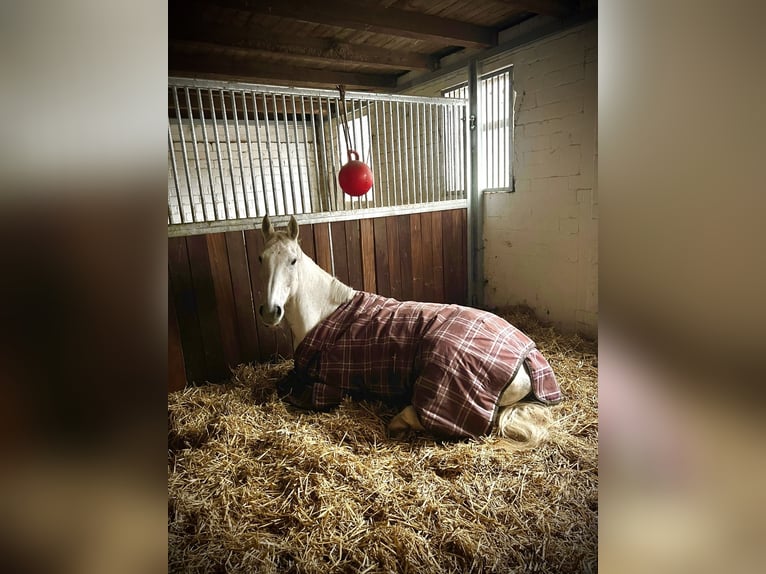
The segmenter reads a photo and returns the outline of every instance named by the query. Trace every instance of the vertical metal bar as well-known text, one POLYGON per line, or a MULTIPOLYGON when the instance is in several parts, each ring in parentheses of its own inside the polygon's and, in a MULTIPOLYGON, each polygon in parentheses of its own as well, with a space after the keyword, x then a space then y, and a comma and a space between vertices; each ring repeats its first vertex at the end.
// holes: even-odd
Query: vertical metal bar
POLYGON ((480 112, 482 119, 481 125, 483 130, 483 149, 481 149, 479 158, 482 158, 483 168, 483 180, 481 184, 482 189, 486 189, 489 184, 489 139, 489 128, 488 124, 489 118, 488 109, 488 103, 489 91, 486 80, 479 80, 480 89, 483 91, 483 106, 480 112))
MULTIPOLYGON (((213 175, 212 173, 213 169, 210 157, 209 143, 207 133, 207 127, 205 122, 204 105, 202 98, 201 89, 197 88, 197 97, 200 109, 200 113, 201 125, 203 133, 203 139, 205 146, 205 154, 208 176, 210 187, 210 199, 213 212, 212 220, 216 219, 213 175)), ((214 105, 211 99, 211 107, 214 105)))
MULTIPOLYGON (((311 120, 313 141, 314 159, 314 166, 316 177, 316 187, 317 197, 319 200, 319 211, 325 211, 325 202, 322 193, 324 189, 321 172, 321 168, 319 158, 319 139, 317 131, 317 125, 315 120, 313 96, 309 98, 309 102, 311 110, 311 120)), ((321 122, 321 103, 318 102, 320 120, 321 122)))
MULTIPOLYGON (((264 120, 266 136, 266 145, 268 162, 269 166, 271 186, 271 192, 273 203, 274 213, 269 215, 279 215, 281 212, 279 208, 278 195, 276 189, 276 182, 275 178, 271 145, 270 129, 267 94, 263 92, 262 96, 264 107, 264 120)), ((275 120, 276 118, 276 108, 275 110, 275 120)))
POLYGON ((181 203, 180 192, 174 146, 170 122, 168 124, 168 141, 173 178, 176 198, 178 206, 179 216, 180 221, 172 221, 172 223, 184 223, 186 222, 183 216, 183 207, 181 203))
MULTIPOLYGON (((235 128, 237 149, 239 166, 240 166, 240 176, 242 196, 244 207, 245 216, 248 216, 246 184, 242 157, 241 138, 239 127, 236 104, 235 93, 233 89, 230 93, 231 94, 232 108, 232 112, 234 120, 235 128)), ((235 205, 237 202, 238 196, 235 192, 235 205)))
POLYGON ((330 100, 328 97, 328 122, 330 127, 328 136, 330 140, 332 176, 333 188, 333 196, 332 194, 334 209, 337 211, 339 207, 338 203, 340 195, 337 176, 339 167, 340 155, 340 143, 336 149, 336 141, 339 135, 338 132, 340 118, 338 112, 340 105, 339 98, 335 98, 336 121, 334 126, 332 119, 332 108, 330 104, 330 100))
MULTIPOLYGON (((390 120, 386 120, 386 111, 385 113, 386 102, 382 102, 381 104, 384 141, 384 161, 386 176, 386 199, 387 197, 386 205, 391 206, 391 190, 390 167, 388 155, 388 147, 389 139, 388 134, 393 132, 387 129, 387 127, 390 120)), ((389 100, 389 116, 391 116, 391 103, 389 100)), ((392 155, 392 161, 393 159, 393 153, 392 155)))
POLYGON ((436 116, 436 139, 434 147, 435 151, 436 168, 434 172, 436 181, 435 196, 436 202, 441 200, 443 167, 444 159, 442 151, 442 147, 444 140, 444 128, 441 120, 442 118, 442 110, 444 106, 443 104, 438 104, 435 110, 436 116))
POLYGON ((478 127, 482 122, 478 105, 478 68, 476 60, 472 60, 469 65, 469 90, 468 115, 474 115, 477 119, 472 129, 468 131, 470 153, 467 171, 470 175, 470 184, 466 179, 467 203, 468 207, 467 216, 467 257, 469 281, 468 285, 469 303, 474 306, 479 307, 483 306, 483 254, 481 247, 483 240, 482 194, 478 185, 478 175, 477 162, 479 153, 478 144, 478 127))
MULTIPOLYGON (((358 129, 356 126, 356 112, 354 100, 350 100, 351 106, 351 119, 348 127, 351 144, 351 149, 357 152, 360 161, 365 161, 358 140, 358 129)), ((344 208, 346 203, 350 203, 350 207, 353 208, 355 198, 343 194, 344 208)), ((339 164, 342 166, 347 159, 348 155, 344 158, 342 152, 338 154, 340 157, 339 164)), ((341 148, 342 130, 340 127, 337 131, 339 138, 339 152, 341 148)), ((339 111, 338 118, 339 125, 343 121, 343 117, 339 111)), ((347 103, 341 101, 339 105, 345 108, 347 103)), ((360 202, 359 198, 356 198, 357 206, 360 202)), ((348 117, 346 110, 346 118, 348 117)))
POLYGON ((229 209, 226 201, 223 168, 223 163, 216 116, 215 109, 215 104, 212 89, 208 89, 211 105, 211 111, 213 123, 219 172, 219 176, 221 188, 221 203, 224 213, 222 217, 219 212, 218 219, 221 220, 230 219, 229 209))
POLYGON ((454 133, 454 124, 452 116, 453 108, 451 104, 445 106, 445 119, 446 135, 445 139, 447 146, 445 157, 446 162, 445 167, 445 199, 450 198, 454 188, 454 173, 456 157, 455 156, 454 133))
POLYGON ((493 107, 493 112, 492 133, 494 141, 493 150, 493 182, 496 189, 500 184, 499 177, 500 173, 499 166, 499 123, 498 119, 499 103, 499 77, 495 76, 493 79, 493 99, 492 103, 493 107))
POLYGON ((404 196, 405 189, 404 176, 402 169, 402 134, 400 116, 400 106, 397 101, 396 110, 396 120, 397 130, 396 128, 397 137, 395 145, 397 150, 398 160, 399 176, 397 182, 400 188, 400 200, 396 205, 402 205, 405 203, 404 196))
POLYGON ((256 194, 256 206, 258 202, 259 197, 262 201, 262 208, 264 209, 259 210, 259 215, 268 214, 268 209, 267 188, 265 174, 263 164, 263 153, 261 147, 261 133, 257 99, 255 92, 252 92, 253 112, 258 153, 259 173, 259 177, 261 184, 261 189, 260 193, 256 194))
POLYGON ((301 94, 300 99, 304 150, 305 170, 301 175, 301 182, 303 182, 303 173, 305 173, 306 179, 305 189, 302 185, 302 191, 304 194, 304 212, 310 213, 314 211, 312 198, 310 190, 311 190, 309 171, 309 155, 308 138, 306 124, 306 114, 304 96, 301 94))
MULTIPOLYGON (((286 149, 288 173, 290 185, 290 192, 289 196, 292 201, 292 207, 290 213, 295 214, 297 211, 297 204, 295 194, 295 190, 290 149, 290 141, 288 126, 289 121, 287 112, 286 97, 284 92, 281 97, 282 101, 282 108, 284 128, 285 143, 286 149)), ((280 158, 280 171, 284 172, 284 166, 280 158)))
POLYGON ((416 203, 417 197, 415 187, 415 164, 414 160, 415 156, 414 151, 415 129, 412 125, 412 102, 407 102, 404 106, 404 139, 405 143, 404 152, 404 162, 407 169, 407 203, 416 203))
MULTIPOLYGON (((380 134, 378 120, 377 101, 374 102, 375 110, 375 128, 374 132, 375 148, 375 156, 372 160, 372 165, 378 164, 373 171, 372 206, 377 208, 379 204, 380 187, 378 183, 380 171, 380 134)), ((367 104, 367 112, 369 120, 370 134, 370 153, 373 154, 373 149, 372 112, 370 106, 370 102, 368 99, 367 104)))
MULTIPOLYGON (((252 212, 248 209, 248 217, 258 216, 256 197, 256 189, 255 172, 253 162, 253 158, 252 145, 250 131, 249 118, 247 106, 247 97, 244 90, 240 93, 242 94, 243 116, 245 124, 245 129, 249 166, 250 170, 251 192, 253 208, 252 212)), ((246 197, 246 207, 247 205, 247 195, 246 197)), ((243 188, 246 187, 243 182, 243 188)), ((255 109, 253 111, 257 113, 255 109)))
POLYGON ((232 194, 236 217, 240 218, 241 216, 236 199, 236 184, 235 180, 231 144, 231 140, 229 128, 229 122, 227 117, 224 94, 224 90, 220 90, 220 94, 221 98, 222 114, 224 121, 225 132, 228 154, 229 171, 232 187, 232 194))
POLYGON ((508 149, 506 154, 508 165, 507 171, 508 173, 508 182, 509 190, 515 191, 513 172, 514 135, 513 130, 513 116, 514 112, 513 105, 513 78, 512 80, 513 67, 508 72, 506 87, 506 111, 507 115, 506 130, 506 140, 508 144, 508 149))
POLYGON ((318 129, 321 139, 321 156, 322 162, 319 170, 324 174, 324 180, 321 189, 326 191, 326 196, 322 196, 323 211, 332 211, 331 196, 332 192, 330 179, 331 175, 327 163, 328 149, 327 149, 325 133, 325 124, 322 97, 318 97, 319 116, 318 129))
POLYGON ((203 215, 203 220, 208 220, 207 213, 205 207, 202 179, 199 157, 199 153, 197 145, 196 129, 194 123, 189 88, 185 87, 184 89, 188 115, 191 132, 197 178, 200 203, 201 203, 203 215))
POLYGON ((427 114, 423 122, 427 121, 428 127, 426 131, 428 145, 426 149, 427 151, 428 170, 429 176, 427 188, 429 202, 435 202, 435 179, 434 164, 435 144, 436 138, 434 137, 433 124, 433 118, 434 104, 430 103, 426 106, 427 114))
POLYGON ((178 121, 181 147, 182 149, 182 156, 184 164, 185 177, 187 185, 187 194, 189 201, 189 206, 192 222, 196 221, 194 210, 193 201, 191 194, 191 180, 189 170, 188 160, 185 137, 183 131, 183 125, 181 119, 180 107, 177 92, 177 88, 173 87, 173 92, 176 117, 178 121))
POLYGON ((410 115, 409 104, 406 102, 402 102, 402 131, 401 136, 402 140, 402 145, 404 156, 404 165, 407 196, 407 204, 412 203, 412 180, 411 182, 412 176, 410 172, 411 154, 409 151, 410 137, 408 130, 408 116, 410 115))
POLYGON ((277 150, 278 166, 283 202, 283 209, 282 214, 287 214, 290 210, 288 206, 288 199, 282 162, 281 146, 279 125, 280 121, 276 94, 272 93, 272 103, 274 107, 274 121, 275 125, 274 130, 276 138, 277 150))
POLYGON ((416 102, 411 102, 411 110, 412 114, 411 118, 412 132, 412 149, 413 171, 414 199, 414 203, 422 203, 422 170, 420 162, 419 149, 420 142, 419 127, 419 104, 416 102))
POLYGON ((424 154, 424 149, 426 141, 425 126, 425 104, 416 104, 417 116, 417 126, 416 133, 418 145, 419 181, 420 194, 419 201, 424 204, 427 200, 427 190, 424 194, 424 183, 427 188, 428 179, 427 164, 423 162, 424 154), (421 123, 421 115, 422 117, 422 126, 421 123))
MULTIPOLYGON (((298 128, 298 118, 295 95, 291 93, 291 101, 293 116, 293 144, 297 167, 298 190, 300 201, 300 213, 307 213, 306 207, 305 196, 301 167, 298 128)), ((297 207, 295 212, 298 212, 297 207)))
POLYGON ((499 114, 498 123, 499 139, 500 144, 499 149, 499 158, 501 178, 501 186, 507 189, 507 163, 505 160, 505 154, 507 150, 507 143, 505 140, 505 123, 506 117, 504 104, 506 91, 505 84, 506 72, 500 76, 500 83, 501 95, 498 106, 499 114))
MULTIPOLYGON (((360 144, 361 149, 360 153, 362 161, 370 165, 370 158, 368 158, 366 154, 365 137, 366 134, 363 110, 363 100, 357 100, 359 117, 358 128, 360 144)), ((357 203, 357 207, 360 208, 363 200, 362 196, 356 197, 357 203)), ((364 195, 364 201, 366 202, 367 195, 364 195)))
POLYGON ((460 154, 458 160, 458 164, 460 168, 460 181, 462 181, 460 198, 464 198, 467 197, 467 172, 465 168, 465 157, 468 123, 467 104, 466 106, 465 100, 458 109, 459 121, 458 129, 461 136, 460 139, 460 154))

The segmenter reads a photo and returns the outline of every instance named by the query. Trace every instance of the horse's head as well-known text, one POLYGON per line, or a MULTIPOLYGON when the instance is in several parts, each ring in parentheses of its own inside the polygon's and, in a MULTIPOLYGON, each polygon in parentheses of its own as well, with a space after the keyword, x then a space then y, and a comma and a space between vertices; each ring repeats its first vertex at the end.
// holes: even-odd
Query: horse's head
POLYGON ((275 231, 267 215, 263 219, 262 230, 265 240, 265 247, 259 258, 261 265, 261 283, 263 290, 263 303, 259 308, 259 314, 266 325, 277 326, 284 317, 285 305, 295 293, 297 286, 297 263, 304 256, 297 241, 298 235, 298 221, 292 216, 286 231, 275 231))

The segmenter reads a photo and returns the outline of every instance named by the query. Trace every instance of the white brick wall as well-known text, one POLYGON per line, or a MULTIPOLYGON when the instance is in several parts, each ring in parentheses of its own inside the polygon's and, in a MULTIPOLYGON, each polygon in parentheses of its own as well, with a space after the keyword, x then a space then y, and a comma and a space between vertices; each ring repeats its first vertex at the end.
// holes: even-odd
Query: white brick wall
POLYGON ((598 232, 596 165, 597 159, 596 122, 597 100, 597 28, 595 22, 538 42, 497 61, 498 66, 514 64, 515 116, 514 172, 516 176, 516 193, 489 193, 485 197, 485 243, 486 305, 493 306, 527 303, 542 317, 561 327, 591 335, 596 335, 598 306, 598 232))
MULTIPOLYGON (((563 328, 594 336, 597 330, 598 294, 597 99, 597 23, 592 22, 496 57, 480 71, 484 74, 513 64, 514 112, 514 157, 515 193, 487 193, 484 197, 484 237, 485 305, 504 306, 523 303, 533 308, 539 316, 563 328)), ((434 95, 465 76, 456 76, 421 85, 408 92, 420 95, 434 95)))

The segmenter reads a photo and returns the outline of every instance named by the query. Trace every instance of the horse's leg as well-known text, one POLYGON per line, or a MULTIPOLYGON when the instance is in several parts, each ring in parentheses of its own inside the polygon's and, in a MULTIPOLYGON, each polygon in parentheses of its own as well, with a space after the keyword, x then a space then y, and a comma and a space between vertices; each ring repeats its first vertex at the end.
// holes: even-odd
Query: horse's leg
POLYGON ((515 377, 502 394, 498 402, 498 411, 496 419, 497 431, 499 435, 512 441, 516 446, 527 448, 537 445, 547 436, 547 429, 550 424, 549 410, 545 406, 535 403, 527 402, 518 404, 520 400, 527 396, 532 390, 531 380, 525 366, 521 367, 515 377))
POLYGON ((394 439, 399 439, 403 438, 411 431, 421 431, 425 430, 420 422, 413 406, 408 405, 392 419, 388 426, 388 436, 394 439))

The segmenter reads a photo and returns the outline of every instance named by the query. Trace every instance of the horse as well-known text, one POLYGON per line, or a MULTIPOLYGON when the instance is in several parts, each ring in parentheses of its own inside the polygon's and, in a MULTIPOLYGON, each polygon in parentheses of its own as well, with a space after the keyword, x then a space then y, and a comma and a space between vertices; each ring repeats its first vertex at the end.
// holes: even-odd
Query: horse
POLYGON ((546 404, 555 404, 562 399, 553 371, 528 337, 499 316, 465 306, 430 303, 404 302, 353 289, 325 271, 303 252, 299 244, 299 224, 293 215, 285 231, 276 231, 267 215, 263 219, 261 229, 265 243, 259 258, 262 297, 258 313, 263 324, 274 328, 285 320, 293 335, 295 368, 277 386, 282 399, 303 409, 321 410, 337 406, 346 395, 358 399, 377 399, 401 409, 386 426, 389 438, 402 439, 414 433, 428 432, 447 438, 475 438, 494 432, 521 447, 535 446, 545 438, 551 421, 546 404))

